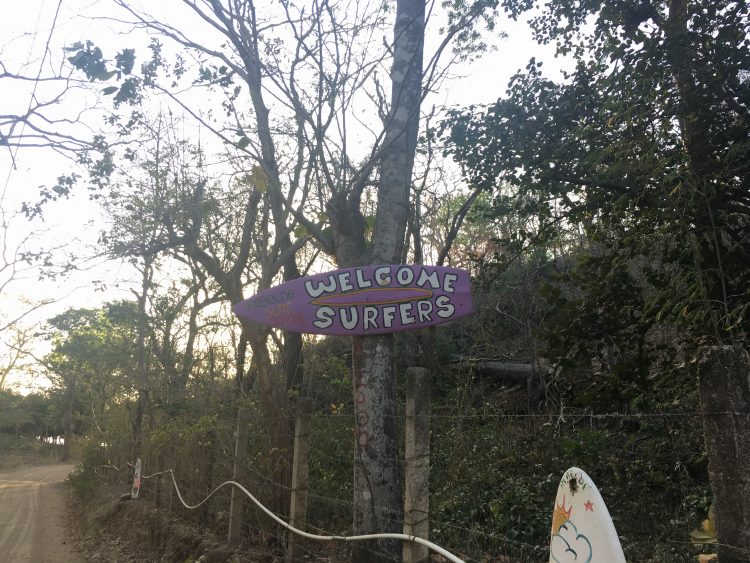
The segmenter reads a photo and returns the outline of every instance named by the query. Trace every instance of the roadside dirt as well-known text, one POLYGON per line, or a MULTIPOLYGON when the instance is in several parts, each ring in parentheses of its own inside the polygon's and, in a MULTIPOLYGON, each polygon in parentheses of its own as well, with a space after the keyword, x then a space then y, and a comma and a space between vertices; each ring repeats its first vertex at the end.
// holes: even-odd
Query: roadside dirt
POLYGON ((76 553, 68 524, 68 491, 64 482, 74 466, 67 464, 54 464, 29 467, 22 467, 0 473, 0 563, 53 563, 78 563, 83 559, 76 553))

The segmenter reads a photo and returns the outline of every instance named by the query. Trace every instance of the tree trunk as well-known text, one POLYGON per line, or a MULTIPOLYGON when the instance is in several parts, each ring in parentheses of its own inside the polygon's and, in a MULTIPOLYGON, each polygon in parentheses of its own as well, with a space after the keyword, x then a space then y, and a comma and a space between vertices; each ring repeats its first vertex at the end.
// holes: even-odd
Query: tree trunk
POLYGON ((709 478, 714 496, 719 559, 720 563, 750 562, 750 359, 744 349, 728 346, 718 346, 706 349, 699 365, 699 389, 704 431, 705 445, 709 462, 709 478))
POLYGON ((398 0, 394 37, 394 58, 391 73, 392 88, 391 95, 391 109, 387 119, 384 141, 379 169, 378 203, 371 245, 371 262, 399 263, 402 255, 409 209, 409 198, 418 133, 422 90, 423 50, 425 7, 424 0, 398 0))
POLYGON ((152 272, 153 256, 144 253, 143 258, 144 262, 143 266, 141 291, 137 296, 138 301, 137 368, 136 379, 138 390, 135 418, 133 425, 134 451, 134 458, 142 457, 142 426, 149 397, 146 353, 147 321, 146 304, 152 281, 152 272))
MULTIPOLYGON (((252 383, 247 376, 246 371, 247 352, 248 342, 248 338, 246 330, 243 325, 236 350, 235 373, 235 379, 236 389, 239 395, 240 394, 250 388, 252 383)), ((232 301, 233 305, 237 301, 232 301)))
POLYGON ((681 134, 689 159, 691 170, 695 179, 699 181, 705 173, 707 162, 711 155, 708 131, 699 113, 703 103, 694 77, 695 73, 694 67, 696 54, 692 48, 688 23, 689 18, 688 9, 689 0, 672 0, 669 4, 668 18, 666 23, 667 53, 679 97, 678 118, 681 134))
MULTIPOLYGON (((401 531, 403 526, 402 475, 398 454, 396 415, 396 376, 394 366, 394 348, 392 334, 370 337, 353 337, 353 380, 356 430, 354 464, 353 529, 355 534, 401 531)), ((423 0, 397 0, 394 30, 391 101, 380 158, 376 217, 368 256, 336 256, 340 266, 350 266, 359 263, 399 264, 402 255, 409 207, 409 197, 419 124, 422 87, 425 5, 423 0)), ((398 541, 356 543, 352 550, 352 562, 357 563, 379 563, 400 559, 402 550, 398 541)), ((351 244, 346 247, 357 249, 361 245, 351 244)))
POLYGON ((252 367, 256 379, 255 383, 261 403, 264 424, 268 434, 268 447, 269 465, 273 468, 271 476, 274 486, 273 494, 269 508, 276 513, 287 514, 288 496, 287 463, 292 442, 288 437, 288 407, 285 392, 285 384, 282 375, 272 362, 267 345, 266 329, 243 321, 243 325, 248 329, 248 339, 252 352, 252 367))
MULTIPOLYGON (((301 332, 283 331, 283 347, 281 361, 283 369, 285 385, 285 393, 283 397, 286 417, 284 424, 286 438, 282 437, 286 454, 286 460, 284 464, 283 487, 280 491, 281 497, 285 500, 281 506, 281 513, 293 515, 291 511, 290 498, 286 491, 292 486, 295 445, 295 419, 292 415, 297 409, 296 398, 301 396, 301 390, 304 373, 303 341, 301 332)), ((284 266, 284 281, 288 282, 301 277, 293 254, 284 266)))
POLYGON ((725 329, 729 329, 727 321, 730 317, 728 306, 727 280, 723 271, 723 253, 720 249, 722 214, 717 212, 714 182, 711 171, 715 164, 709 124, 705 114, 706 102, 702 98, 701 90, 695 78, 699 71, 698 55, 692 41, 689 23, 689 0, 672 0, 669 4, 665 45, 678 95, 677 116, 684 147, 687 154, 690 174, 685 186, 692 192, 691 205, 696 205, 689 220, 692 225, 688 231, 696 273, 699 280, 702 296, 709 307, 714 334, 719 341, 723 341, 725 329), (712 248, 704 246, 702 239, 710 234, 712 248), (716 307, 719 303, 722 311, 716 307))
POLYGON ((73 439, 72 421, 73 415, 73 408, 76 384, 75 379, 66 380, 65 399, 65 409, 63 417, 64 441, 60 461, 68 461, 70 457, 71 444, 73 439))
MULTIPOLYGON (((366 337, 353 337, 353 379, 356 428, 355 432, 353 529, 355 534, 391 532, 400 533, 402 528, 403 512, 401 490, 401 468, 399 462, 396 423, 396 378, 393 363, 393 335, 366 337)), ((398 541, 355 542, 352 549, 352 562, 372 562, 391 561, 400 557, 401 547, 398 541)))

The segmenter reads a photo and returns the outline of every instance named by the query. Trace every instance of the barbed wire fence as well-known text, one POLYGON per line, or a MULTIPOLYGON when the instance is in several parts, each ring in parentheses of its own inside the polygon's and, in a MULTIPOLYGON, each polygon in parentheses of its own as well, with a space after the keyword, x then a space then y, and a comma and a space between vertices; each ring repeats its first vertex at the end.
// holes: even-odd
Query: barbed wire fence
MULTIPOLYGON (((569 457, 581 459, 605 450, 608 443, 591 452, 575 450, 578 438, 592 439, 587 433, 604 432, 625 422, 641 422, 660 427, 667 438, 673 425, 699 430, 701 417, 749 416, 750 413, 727 411, 669 410, 650 412, 589 412, 579 409, 562 409, 556 414, 479 412, 456 413, 437 408, 430 415, 433 425, 431 466, 441 478, 431 486, 431 496, 437 500, 430 508, 430 539, 454 549, 457 560, 467 563, 486 563, 488 556, 505 557, 504 561, 540 561, 546 559, 546 538, 533 534, 531 529, 550 519, 554 488, 563 470, 574 462, 562 459, 559 474, 547 476, 537 491, 528 491, 513 474, 512 466, 543 442, 557 441, 572 449, 569 457), (516 486, 531 494, 526 507, 518 507, 525 499, 502 499, 503 491, 516 486), (476 477, 474 465, 484 465, 493 460, 498 469, 476 477), (505 479, 505 485, 488 483, 491 478, 505 479), (532 421, 535 427, 507 424, 532 421), (501 424, 507 432, 492 432, 501 424), (510 506, 512 515, 501 513, 510 506), (470 494, 485 488, 487 493, 470 494), (462 460, 452 459, 458 453, 462 460), (543 428, 547 433, 534 433, 543 428)), ((182 460, 182 464, 143 476, 144 481, 170 475, 170 487, 152 486, 150 496, 166 510, 175 511, 181 506, 195 510, 203 507, 203 524, 210 523, 218 534, 224 533, 225 521, 218 517, 229 507, 228 484, 242 488, 244 494, 256 501, 279 485, 291 494, 291 487, 272 482, 270 469, 263 464, 262 447, 256 443, 245 461, 246 479, 240 484, 228 479, 234 459, 230 423, 222 431, 216 430, 210 444, 199 437, 191 444, 173 445, 173 451, 161 451, 161 463, 182 460), (202 499, 192 506, 184 499, 202 499), (209 469, 204 459, 213 459, 213 467, 209 469)), ((328 541, 345 542, 351 515, 351 448, 354 432, 354 413, 342 409, 314 413, 312 419, 308 513, 316 515, 305 523, 303 533, 328 541)), ((635 503, 627 504, 620 498, 606 496, 613 488, 604 480, 599 480, 625 549, 651 544, 651 552, 672 552, 676 560, 697 549, 689 543, 689 528, 680 536, 655 538, 646 528, 659 514, 648 515, 642 527, 629 526, 619 509, 631 510, 635 503)), ((249 533, 272 540, 275 547, 286 545, 289 514, 272 514, 259 507, 254 514, 247 510, 242 524, 249 533), (260 513, 275 523, 270 527, 260 513)), ((637 439, 614 452, 621 467, 644 463, 637 439)), ((674 475, 668 476, 685 495, 696 482, 679 467, 674 475)), ((673 458, 679 463, 679 441, 659 453, 663 459, 673 458)), ((637 483, 644 491, 658 490, 660 480, 637 483)), ((320 548, 305 543, 307 553, 320 555, 320 548)), ((118 472, 131 465, 101 464, 118 472)), ((613 465, 601 463, 611 478, 613 465)), ((400 413, 396 417, 402 425, 406 415, 400 413)), ((398 457, 399 462, 405 464, 410 458, 398 457)))

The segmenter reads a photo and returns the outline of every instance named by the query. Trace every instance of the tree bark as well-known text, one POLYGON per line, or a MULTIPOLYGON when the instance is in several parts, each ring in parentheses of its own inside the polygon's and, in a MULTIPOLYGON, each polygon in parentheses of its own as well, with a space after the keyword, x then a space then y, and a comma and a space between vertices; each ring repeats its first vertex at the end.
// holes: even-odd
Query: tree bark
POLYGON ((63 418, 64 441, 60 459, 60 461, 68 461, 70 457, 71 446, 73 438, 72 422, 73 414, 73 408, 75 393, 76 382, 74 378, 66 379, 65 398, 65 410, 63 418))
POLYGON ((273 363, 268 350, 266 329, 243 320, 243 327, 248 329, 248 339, 252 352, 252 364, 256 387, 261 404, 265 427, 268 433, 268 447, 269 465, 273 468, 271 476, 274 487, 273 495, 269 508, 276 513, 288 514, 288 493, 287 467, 288 455, 293 441, 288 437, 288 406, 285 394, 284 382, 273 363))
MULTIPOLYGON (((296 437, 294 413, 297 407, 296 398, 301 396, 301 390, 304 373, 303 341, 301 332, 283 331, 283 347, 281 361, 283 370, 285 386, 285 394, 280 398, 284 401, 283 408, 283 413, 287 415, 284 422, 285 434, 296 437)), ((283 466, 284 472, 282 484, 286 487, 292 485, 294 458, 296 446, 293 440, 285 439, 286 460, 283 466)), ((283 271, 283 278, 286 283, 300 277, 294 254, 291 254, 285 263, 283 271)), ((285 488, 281 488, 280 493, 283 503, 281 507, 282 513, 292 515, 290 498, 285 488)))
POLYGON ((391 71, 391 109, 387 119, 379 171, 378 202, 371 247, 371 259, 387 263, 399 263, 402 255, 409 209, 409 198, 418 133, 422 92, 423 56, 425 5, 423 0, 398 0, 394 32, 393 65, 391 71))
POLYGON ((154 257, 144 252, 143 257, 144 262, 143 266, 141 291, 137 296, 138 303, 137 364, 136 380, 138 388, 138 393, 136 405, 135 418, 133 425, 134 451, 134 458, 142 457, 142 427, 149 396, 146 353, 147 325, 147 316, 146 307, 148 296, 152 281, 152 266, 154 257))
POLYGON ((688 8, 689 0, 672 0, 669 4, 668 18, 666 24, 667 52, 679 98, 678 119, 682 137, 689 159, 691 170, 696 180, 700 180, 705 173, 707 162, 711 154, 708 132, 700 114, 703 103, 694 78, 695 71, 693 67, 696 54, 690 44, 691 39, 688 24, 688 8))
MULTIPOLYGON (((401 469, 398 457, 396 414, 396 376, 393 361, 393 335, 383 335, 370 337, 353 337, 353 377, 355 420, 354 488, 353 526, 354 534, 401 532, 403 516, 401 489, 401 469)), ((401 556, 400 541, 380 541, 358 542, 352 546, 352 562, 372 563, 397 559, 401 556)))
MULTIPOLYGON (((399 461, 396 418, 396 376, 394 366, 393 335, 353 338, 353 381, 356 429, 354 463, 353 531, 357 534, 401 531, 403 526, 402 473, 399 461)), ((393 60, 391 71, 391 107, 386 122, 380 161, 376 217, 369 251, 363 263, 399 264, 402 255, 409 209, 409 197, 418 132, 422 92, 425 7, 424 0, 398 0, 394 27, 393 60)), ((400 559, 402 551, 399 541, 374 541, 355 544, 352 550, 352 562, 357 563, 380 563, 400 559)), ((338 265, 348 266, 363 262, 360 256, 337 256, 338 265)), ((358 244, 348 244, 347 248, 357 249, 358 244)))
POLYGON ((704 431, 705 445, 709 462, 709 478, 715 501, 716 522, 719 562, 724 563, 750 562, 750 358, 744 349, 728 346, 718 346, 705 349, 699 365, 699 389, 704 431))

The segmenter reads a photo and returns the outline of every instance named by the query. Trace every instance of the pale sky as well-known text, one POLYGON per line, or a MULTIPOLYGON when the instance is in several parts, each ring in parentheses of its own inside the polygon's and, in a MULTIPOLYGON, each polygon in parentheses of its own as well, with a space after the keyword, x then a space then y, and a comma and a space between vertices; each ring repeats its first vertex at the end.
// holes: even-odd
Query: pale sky
MULTIPOLYGON (((143 32, 128 32, 115 22, 101 21, 98 16, 127 20, 127 15, 109 0, 29 0, 10 2, 6 0, 0 25, 0 59, 10 71, 36 77, 59 2, 59 12, 41 74, 58 67, 63 57, 62 47, 87 38, 111 53, 124 47, 134 47, 142 54, 149 39, 143 32)), ((493 40, 497 48, 479 60, 454 69, 462 77, 447 84, 441 92, 426 101, 425 106, 446 104, 462 106, 492 102, 503 94, 509 78, 533 56, 546 62, 544 69, 550 77, 557 77, 562 61, 553 58, 551 48, 543 48, 532 42, 526 24, 509 22, 500 15, 497 28, 510 36, 502 41, 493 40)), ((22 307, 20 299, 36 302, 45 299, 62 299, 59 303, 42 308, 25 319, 27 324, 37 323, 69 307, 96 306, 105 301, 130 297, 131 269, 119 263, 102 264, 97 261, 87 265, 86 270, 57 281, 23 280, 0 292, 0 313, 8 318, 22 307), (95 291, 93 280, 106 280, 108 289, 103 292, 95 291)), ((89 256, 94 253, 97 236, 103 225, 103 218, 97 206, 89 200, 85 188, 81 187, 73 198, 49 205, 43 221, 28 222, 21 216, 13 217, 7 239, 0 242, 11 246, 32 231, 36 232, 29 244, 31 248, 62 247, 78 256, 89 256)), ((0 147, 0 183, 4 211, 11 214, 19 209, 22 201, 34 201, 39 184, 52 185, 56 176, 76 170, 72 162, 48 149, 20 149, 0 147), (16 170, 11 165, 11 152, 15 154, 16 170)), ((28 106, 33 87, 31 83, 18 84, 0 79, 0 97, 4 113, 12 111, 22 112, 28 106)), ((158 7, 172 18, 179 18, 180 28, 188 35, 198 38, 205 34, 205 26, 190 34, 191 27, 198 23, 194 18, 182 19, 180 2, 164 0, 160 2, 132 2, 154 10, 158 7)), ((88 95, 71 98, 58 108, 62 112, 77 113, 96 101, 88 95)), ((95 130, 101 118, 94 109, 82 114, 81 120, 95 130)), ((49 91, 42 86, 35 91, 39 98, 49 91)), ((29 384, 20 374, 13 383, 29 384)), ((0 340, 0 363, 4 343, 0 340)))

